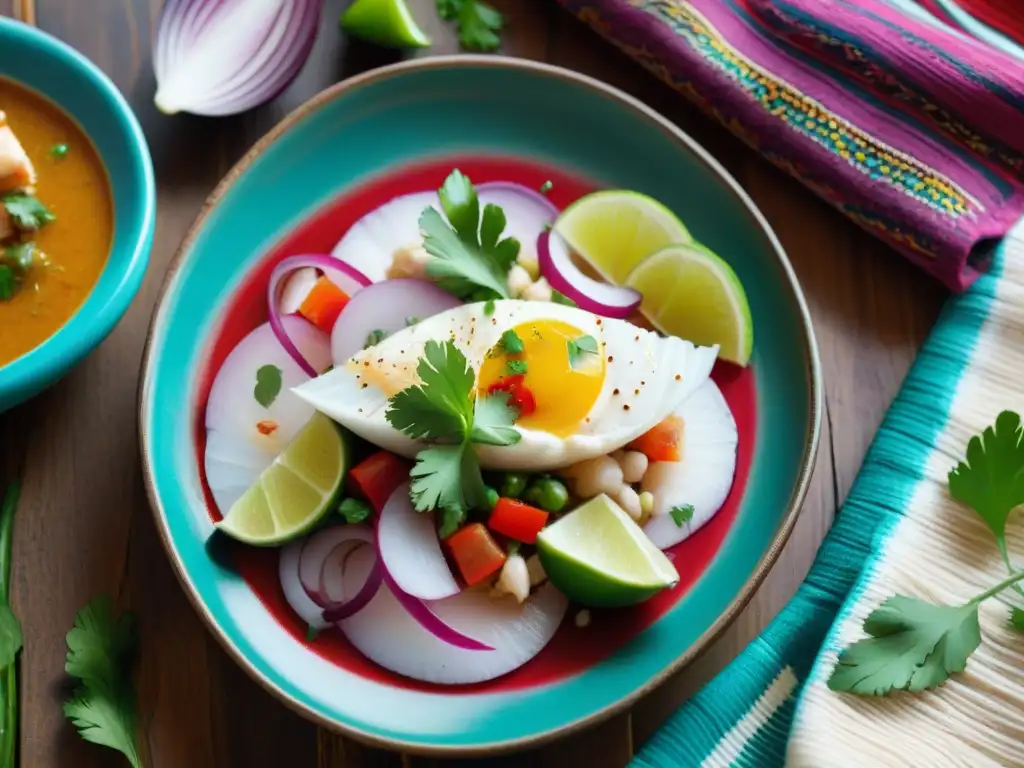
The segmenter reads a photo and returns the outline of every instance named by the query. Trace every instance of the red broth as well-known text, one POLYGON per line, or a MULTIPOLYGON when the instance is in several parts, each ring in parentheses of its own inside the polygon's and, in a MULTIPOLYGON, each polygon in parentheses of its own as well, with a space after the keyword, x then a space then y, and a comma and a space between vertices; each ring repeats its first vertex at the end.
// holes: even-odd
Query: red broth
MULTIPOLYGON (((743 369, 719 361, 713 375, 735 417, 740 436, 735 482, 723 508, 701 530, 668 551, 681 577, 678 585, 633 608, 591 612, 591 623, 584 629, 574 627, 575 606, 570 606, 560 631, 540 654, 525 665, 499 679, 466 686, 443 686, 412 680, 379 667, 353 648, 340 632, 327 630, 307 641, 307 626, 289 608, 278 580, 278 550, 255 548, 230 542, 230 559, 272 615, 300 642, 324 658, 355 674, 400 687, 424 691, 469 692, 517 690, 554 682, 580 672, 612 654, 673 607, 684 596, 713 560, 735 520, 751 466, 756 424, 756 392, 753 368, 743 369)), ((197 460, 209 513, 214 521, 221 518, 206 483, 203 458, 205 447, 204 411, 213 379, 226 356, 249 331, 266 321, 265 289, 272 269, 282 258, 299 253, 329 253, 349 228, 366 213, 399 195, 437 189, 455 166, 477 184, 489 181, 514 181, 536 189, 550 179, 549 199, 561 209, 598 186, 552 167, 510 157, 458 156, 417 164, 368 180, 339 196, 285 236, 249 273, 225 309, 222 324, 215 330, 199 380, 194 413, 194 429, 197 460)))

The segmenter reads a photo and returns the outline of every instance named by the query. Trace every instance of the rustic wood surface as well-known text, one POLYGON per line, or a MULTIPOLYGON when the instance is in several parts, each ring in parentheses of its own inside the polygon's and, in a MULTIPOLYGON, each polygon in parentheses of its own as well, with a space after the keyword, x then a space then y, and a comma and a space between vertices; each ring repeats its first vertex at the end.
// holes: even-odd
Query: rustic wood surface
MULTIPOLYGON (((20 765, 33 768, 123 766, 118 754, 82 742, 62 718, 64 638, 78 607, 105 590, 138 615, 142 647, 139 686, 149 768, 300 766, 343 768, 442 766, 456 761, 412 758, 369 748, 317 729, 277 702, 231 662, 188 604, 159 542, 143 488, 137 451, 135 399, 140 357, 155 297, 170 259, 208 192, 238 157, 284 115, 324 86, 396 57, 343 39, 336 22, 347 0, 326 0, 320 38, 302 75, 276 102, 241 116, 219 119, 161 116, 152 105, 154 82, 149 49, 162 0, 0 0, 0 14, 17 16, 74 45, 109 74, 135 107, 152 148, 159 189, 159 214, 151 267, 140 294, 114 333, 68 377, 30 403, 0 417, 0 441, 9 471, 22 470, 25 485, 15 535, 14 606, 24 625, 25 647, 21 659, 20 765)), ((548 61, 593 75, 632 93, 679 124, 719 158, 751 194, 777 232, 797 270, 814 316, 824 370, 827 413, 814 481, 797 528, 776 567, 743 614, 706 654, 625 714, 568 739, 534 751, 471 764, 555 767, 570 761, 593 768, 620 768, 683 700, 724 665, 776 614, 802 580, 837 507, 848 491, 871 438, 946 296, 942 289, 735 140, 549 0, 491 0, 510 18, 502 53, 548 61)), ((414 12, 437 42, 421 56, 458 50, 453 34, 435 15, 434 0, 410 0, 414 12)))

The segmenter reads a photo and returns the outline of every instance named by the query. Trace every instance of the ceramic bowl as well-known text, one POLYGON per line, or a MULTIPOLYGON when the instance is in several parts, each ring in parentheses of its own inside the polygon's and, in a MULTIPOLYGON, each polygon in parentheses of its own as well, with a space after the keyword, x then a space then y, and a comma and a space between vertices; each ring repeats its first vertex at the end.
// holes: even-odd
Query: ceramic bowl
POLYGON ((821 395, 816 348, 806 306, 786 256, 762 215, 722 167, 679 129, 631 97, 586 77, 551 66, 500 57, 461 56, 420 60, 379 69, 336 85, 295 111, 256 145, 217 188, 179 251, 153 319, 144 364, 139 423, 145 475, 159 530, 178 575, 199 614, 237 662, 268 690, 309 719, 369 743, 414 753, 478 754, 531 746, 613 715, 687 663, 734 619, 767 573, 791 531, 808 484, 819 430, 821 395), (272 264, 288 254, 329 251, 351 221, 388 192, 434 189, 454 161, 477 182, 514 168, 522 181, 543 183, 534 163, 561 172, 550 193, 557 204, 566 205, 564 185, 629 188, 651 194, 677 212, 699 239, 731 262, 750 295, 756 348, 750 368, 718 371, 715 375, 737 413, 740 430, 739 476, 725 509, 673 553, 682 578, 679 586, 634 609, 595 614, 586 630, 574 627, 573 612, 542 655, 506 678, 458 689, 418 684, 383 671, 359 655, 338 635, 307 641, 305 628, 283 608, 273 550, 234 550, 237 560, 210 552, 211 509, 201 474, 203 415, 212 370, 242 334, 264 320, 265 281, 272 264))
POLYGON ((44 343, 0 369, 0 411, 6 410, 38 393, 68 372, 109 334, 124 314, 141 285, 148 262, 154 228, 156 199, 153 170, 147 142, 134 114, 114 84, 89 59, 56 38, 24 23, 0 17, 0 76, 43 95, 76 121, 95 146, 107 171, 113 197, 115 216, 115 229, 109 259, 94 288, 77 312, 44 343))

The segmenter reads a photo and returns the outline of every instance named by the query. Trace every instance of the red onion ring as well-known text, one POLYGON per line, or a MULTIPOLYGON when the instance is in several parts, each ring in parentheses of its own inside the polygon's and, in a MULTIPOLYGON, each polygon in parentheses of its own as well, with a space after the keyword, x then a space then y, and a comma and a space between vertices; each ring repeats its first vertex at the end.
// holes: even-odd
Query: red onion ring
POLYGON ((639 305, 643 296, 634 289, 602 282, 585 275, 573 262, 568 249, 563 240, 552 231, 545 231, 538 237, 537 250, 541 273, 553 288, 574 301, 579 308, 607 317, 617 319, 627 319, 639 305))
POLYGON ((296 255, 284 259, 276 265, 270 276, 267 292, 268 318, 275 336, 284 349, 309 376, 315 377, 319 374, 301 353, 289 337, 282 323, 279 305, 280 289, 285 278, 294 270, 304 267, 315 267, 323 271, 344 291, 351 297, 358 290, 371 284, 370 280, 351 266, 328 255, 296 255))
POLYGON ((366 580, 354 596, 347 600, 342 586, 341 591, 343 596, 340 600, 330 593, 328 569, 335 566, 339 568, 339 583, 343 583, 343 573, 350 555, 361 546, 373 546, 376 558, 376 535, 371 529, 363 526, 339 525, 315 533, 304 542, 299 559, 299 580, 310 599, 323 609, 324 622, 333 623, 352 616, 368 604, 376 594, 382 582, 379 560, 375 562, 366 580))
MULTIPOLYGON (((434 614, 426 603, 404 592, 394 581, 386 569, 383 569, 383 582, 391 591, 400 604, 408 611, 410 615, 428 631, 439 639, 453 646, 467 650, 486 651, 492 651, 496 649, 458 631, 434 614)), ((381 562, 378 555, 377 564, 381 562)))

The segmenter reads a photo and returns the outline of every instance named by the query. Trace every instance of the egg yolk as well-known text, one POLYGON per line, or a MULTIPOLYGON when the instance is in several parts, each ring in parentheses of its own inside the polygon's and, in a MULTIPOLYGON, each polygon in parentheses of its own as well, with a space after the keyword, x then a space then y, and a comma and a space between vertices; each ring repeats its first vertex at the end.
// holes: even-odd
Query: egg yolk
POLYGON ((495 385, 508 384, 510 379, 519 375, 520 366, 509 367, 510 362, 524 362, 526 370, 519 381, 528 391, 536 407, 530 413, 522 413, 515 423, 519 426, 564 436, 575 433, 591 411, 601 392, 605 373, 605 361, 601 345, 597 343, 597 353, 577 353, 573 365, 570 361, 570 341, 576 343, 585 335, 579 329, 561 321, 538 320, 518 325, 512 329, 522 342, 524 350, 517 354, 510 354, 501 343, 490 350, 481 368, 478 381, 478 392, 485 393, 495 385))

